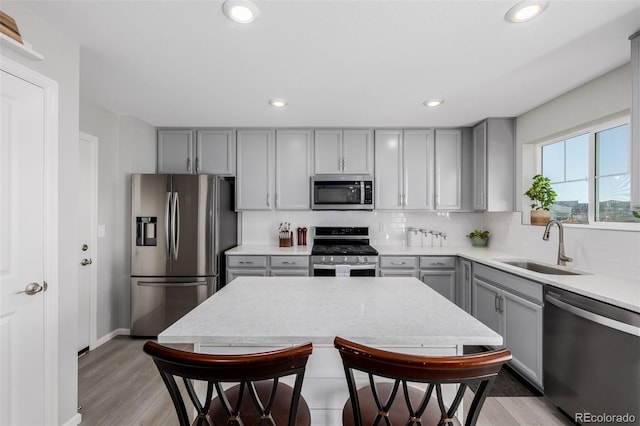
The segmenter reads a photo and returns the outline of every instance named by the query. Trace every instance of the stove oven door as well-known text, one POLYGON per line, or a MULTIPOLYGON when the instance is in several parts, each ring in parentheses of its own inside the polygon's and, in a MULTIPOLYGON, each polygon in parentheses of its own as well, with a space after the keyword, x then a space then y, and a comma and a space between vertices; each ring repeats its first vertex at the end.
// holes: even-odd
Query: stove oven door
MULTIPOLYGON (((314 264, 313 267, 313 276, 330 276, 328 277, 343 276, 341 273, 346 268, 341 268, 342 265, 314 264)), ((371 277, 376 277, 376 264, 358 264, 356 265, 348 265, 349 272, 349 276, 354 277, 358 276, 371 277)))

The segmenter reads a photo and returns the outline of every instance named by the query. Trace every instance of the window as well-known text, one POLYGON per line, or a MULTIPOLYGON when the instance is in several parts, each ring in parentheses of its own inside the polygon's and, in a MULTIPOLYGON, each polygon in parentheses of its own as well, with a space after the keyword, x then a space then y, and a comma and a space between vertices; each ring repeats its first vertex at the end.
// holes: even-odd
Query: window
POLYGON ((551 180, 552 188, 557 194, 556 200, 551 209, 551 218, 567 223, 581 224, 600 223, 640 223, 640 219, 635 217, 630 210, 630 188, 631 182, 629 166, 630 160, 630 128, 628 118, 585 129, 561 140, 557 140, 541 146, 541 173, 551 180))

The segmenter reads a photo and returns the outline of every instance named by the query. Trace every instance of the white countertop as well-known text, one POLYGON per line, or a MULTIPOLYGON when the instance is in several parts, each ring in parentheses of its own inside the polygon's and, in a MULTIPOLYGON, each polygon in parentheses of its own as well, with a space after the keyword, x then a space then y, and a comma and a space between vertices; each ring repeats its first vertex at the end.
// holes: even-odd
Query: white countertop
MULTIPOLYGON (((431 256, 437 255, 448 256, 458 256, 518 275, 539 282, 567 290, 636 312, 640 312, 640 277, 634 279, 617 276, 612 274, 594 273, 578 270, 585 275, 550 275, 538 273, 502 263, 498 259, 507 259, 514 260, 523 258, 489 248, 477 248, 470 246, 453 246, 440 248, 375 245, 380 255, 431 256)), ((225 254, 247 255, 310 255, 312 245, 281 248, 276 246, 262 245, 250 246, 244 245, 228 250, 225 254)), ((566 267, 571 270, 576 269, 566 267)))
POLYGON ((232 346, 289 345, 310 341, 315 344, 332 345, 335 335, 376 346, 498 345, 502 345, 502 337, 465 312, 416 278, 328 277, 239 277, 202 303, 159 335, 157 340, 162 343, 191 343, 232 346))
POLYGON ((266 255, 270 256, 277 255, 311 255, 312 245, 300 245, 289 247, 281 247, 273 245, 242 245, 234 248, 230 249, 225 252, 226 255, 266 255))
MULTIPOLYGON (((499 260, 523 260, 524 258, 488 248, 478 248, 470 246, 460 246, 436 248, 384 246, 375 246, 380 255, 409 255, 413 256, 426 255, 445 255, 458 256, 526 278, 539 282, 570 291, 636 312, 640 312, 640 277, 634 279, 599 273, 594 273, 566 266, 549 265, 583 273, 583 275, 553 275, 538 273, 503 263, 499 260)), ((542 263, 533 259, 527 259, 542 263)))

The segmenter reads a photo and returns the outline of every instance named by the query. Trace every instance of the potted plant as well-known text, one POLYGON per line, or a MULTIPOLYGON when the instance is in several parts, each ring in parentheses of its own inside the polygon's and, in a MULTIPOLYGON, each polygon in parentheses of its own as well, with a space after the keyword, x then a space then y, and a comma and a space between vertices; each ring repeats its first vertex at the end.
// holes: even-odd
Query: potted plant
POLYGON ((486 230, 475 230, 465 236, 471 239, 472 246, 479 247, 485 247, 488 242, 490 232, 486 230))
POLYGON ((531 186, 524 194, 530 198, 532 202, 530 205, 531 209, 531 225, 546 225, 550 220, 550 207, 555 201, 557 193, 552 190, 550 179, 540 174, 536 174, 533 178, 531 186))

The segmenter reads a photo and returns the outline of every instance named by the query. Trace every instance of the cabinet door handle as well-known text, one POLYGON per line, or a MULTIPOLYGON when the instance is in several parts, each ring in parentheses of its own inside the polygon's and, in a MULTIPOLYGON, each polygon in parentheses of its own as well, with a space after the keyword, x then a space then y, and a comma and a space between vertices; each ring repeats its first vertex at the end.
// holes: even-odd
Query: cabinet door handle
POLYGON ((494 301, 494 306, 495 310, 499 312, 500 308, 500 299, 498 295, 496 295, 494 301))
POLYGON ((346 171, 347 167, 347 160, 348 159, 344 158, 342 160, 342 170, 345 171, 346 171))
POLYGON ((237 263, 245 265, 249 265, 255 263, 252 261, 240 261, 237 263))
POLYGON ((267 207, 271 208, 269 207, 271 207, 270 200, 270 194, 267 193, 266 195, 266 199, 267 207))
POLYGON ((196 172, 199 172, 200 170, 200 162, 199 157, 196 157, 196 161, 195 159, 196 165, 196 172))
POLYGON ((188 158, 187 161, 187 169, 190 173, 191 171, 191 158, 188 158))
POLYGON ((394 265, 403 265, 406 263, 403 261, 392 261, 391 264, 394 265))
POLYGON ((297 263, 294 261, 282 261, 281 263, 284 265, 294 265, 297 263))
POLYGON ((442 262, 431 262, 430 265, 438 266, 442 266, 446 264, 442 262))

